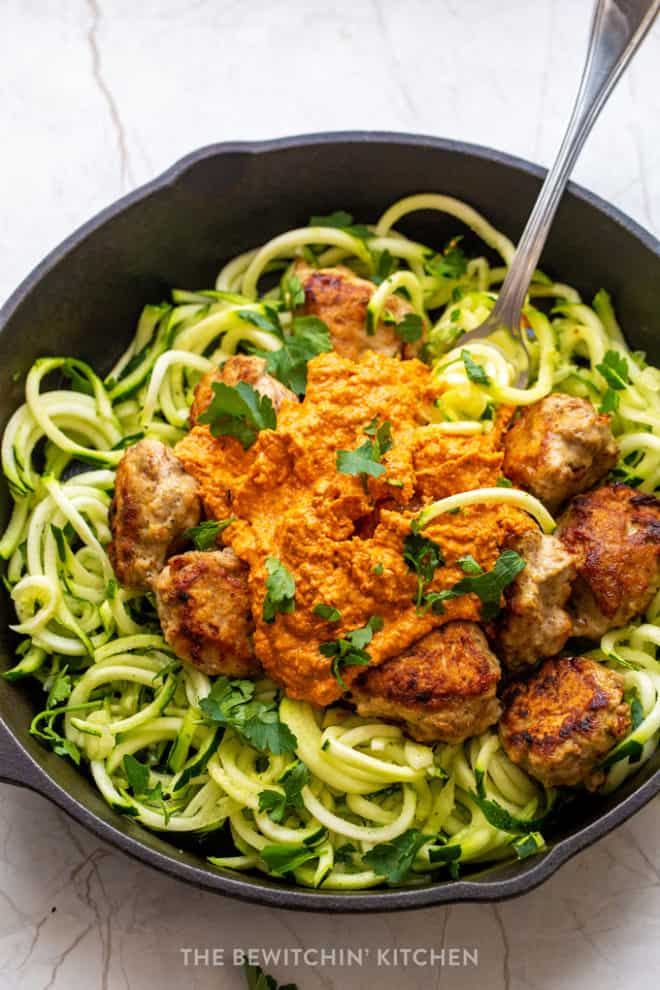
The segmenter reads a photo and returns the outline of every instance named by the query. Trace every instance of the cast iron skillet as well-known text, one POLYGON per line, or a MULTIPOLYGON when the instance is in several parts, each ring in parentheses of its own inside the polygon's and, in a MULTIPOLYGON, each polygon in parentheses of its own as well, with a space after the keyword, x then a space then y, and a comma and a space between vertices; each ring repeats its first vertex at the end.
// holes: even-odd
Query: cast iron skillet
MULTIPOLYGON (((109 207, 66 240, 24 281, 0 312, 0 422, 3 426, 22 398, 22 384, 13 382, 14 372, 25 372, 37 356, 59 354, 78 356, 107 371, 132 334, 139 311, 146 302, 158 302, 172 286, 195 289, 210 286, 223 261, 308 218, 342 208, 364 221, 375 219, 386 206, 404 194, 438 190, 467 200, 516 240, 539 188, 543 170, 523 161, 491 150, 428 137, 358 132, 288 138, 270 142, 213 145, 189 155, 159 178, 109 207)), ((518 895, 538 885, 570 857, 629 818, 660 790, 660 758, 658 754, 610 798, 575 803, 547 853, 469 873, 459 882, 441 882, 414 889, 351 893, 308 891, 255 876, 212 870, 198 852, 182 850, 110 810, 89 780, 72 765, 42 748, 27 732, 37 702, 29 684, 12 685, 0 680, 0 779, 31 788, 51 800, 100 837, 147 864, 197 886, 257 903, 286 908, 339 912, 383 911, 459 901, 492 900, 518 895)), ((630 342, 660 362, 657 340, 660 278, 660 243, 617 210, 574 185, 564 198, 543 258, 543 268, 578 286, 587 300, 603 285, 611 291, 630 342)), ((456 222, 435 214, 418 214, 402 229, 437 247, 458 231, 456 222)), ((2 595, 0 618, 0 667, 12 666, 8 602, 2 595)), ((3 487, 0 508, 6 519, 9 496, 3 487)))

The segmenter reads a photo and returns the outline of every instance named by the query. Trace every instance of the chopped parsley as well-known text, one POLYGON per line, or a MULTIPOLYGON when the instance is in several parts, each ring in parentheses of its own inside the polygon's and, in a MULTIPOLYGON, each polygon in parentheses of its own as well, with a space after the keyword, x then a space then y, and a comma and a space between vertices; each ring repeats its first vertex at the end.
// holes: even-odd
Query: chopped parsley
POLYGON ((609 350, 605 353, 602 364, 596 365, 596 369, 606 381, 610 389, 616 391, 620 391, 626 388, 630 382, 628 362, 624 356, 614 350, 609 350))
POLYGON ((271 333, 281 338, 283 334, 282 328, 277 310, 272 306, 266 304, 263 308, 263 312, 248 310, 240 310, 235 314, 242 320, 249 323, 258 328, 271 333))
POLYGON ((384 570, 384 566, 382 562, 378 562, 377 564, 372 567, 372 573, 378 576, 382 576, 384 570))
POLYGON ((284 819, 287 808, 291 808, 296 811, 301 811, 304 806, 301 795, 302 789, 309 783, 310 777, 309 771, 305 764, 297 760, 292 766, 287 769, 278 782, 282 788, 282 792, 271 789, 267 789, 259 793, 259 810, 268 812, 271 819, 276 822, 280 822, 284 819))
POLYGON ((287 308, 291 310, 294 310, 305 304, 305 291, 298 275, 294 274, 285 279, 282 286, 282 294, 284 302, 287 308))
POLYGON ((310 860, 318 858, 319 853, 309 846, 303 843, 279 843, 266 845, 259 854, 273 876, 284 876, 310 860))
POLYGON ((314 215, 309 218, 309 226, 331 227, 343 230, 353 236, 363 240, 367 240, 374 237, 374 234, 364 225, 354 223, 352 215, 345 211, 340 210, 328 215, 314 215))
POLYGON ((599 410, 600 413, 612 413, 618 410, 620 402, 620 397, 618 392, 609 386, 603 395, 599 410))
POLYGON ((409 312, 405 314, 404 319, 394 324, 394 329, 398 337, 405 342, 412 343, 420 340, 423 333, 423 322, 422 317, 417 314, 409 312))
POLYGON ((483 366, 474 360, 467 349, 463 348, 461 351, 461 355, 465 368, 468 379, 477 384, 486 385, 490 385, 490 380, 483 366))
POLYGON ((336 468, 339 473, 362 476, 364 484, 367 474, 377 479, 386 471, 385 466, 380 463, 383 455, 392 448, 391 423, 387 420, 378 425, 378 417, 374 416, 370 423, 363 430, 369 439, 354 451, 338 450, 336 456, 336 468))
POLYGON ((379 285, 389 277, 397 269, 397 260, 390 254, 389 250, 386 249, 379 253, 374 274, 371 276, 371 280, 374 284, 379 285))
POLYGON ((221 532, 235 521, 235 517, 230 517, 222 520, 208 520, 201 523, 197 526, 188 528, 185 532, 185 538, 193 542, 197 550, 202 551, 206 551, 211 549, 217 545, 217 537, 221 532))
POLYGON ((327 621, 332 623, 340 621, 341 617, 341 611, 331 605, 323 603, 317 603, 313 609, 313 613, 317 616, 327 621))
POLYGON ((447 279, 458 280, 467 272, 467 258, 464 252, 459 246, 460 236, 451 240, 442 253, 433 256, 425 262, 426 271, 431 275, 447 279))
POLYGON ((278 613, 293 613, 295 606, 295 581, 293 576, 282 562, 274 557, 266 557, 266 563, 267 577, 265 583, 267 593, 263 603, 262 614, 263 620, 267 623, 272 623, 278 613))
POLYGON ((499 476, 496 481, 496 487, 505 488, 514 488, 513 483, 509 479, 504 476, 499 476))
POLYGON ((267 396, 261 395, 248 383, 241 381, 235 386, 229 386, 222 382, 214 382, 212 386, 214 394, 210 404, 198 419, 199 423, 208 424, 213 435, 217 437, 225 435, 235 437, 246 450, 252 446, 261 430, 276 428, 276 415, 271 399, 267 396))
POLYGON ((403 544, 403 556, 408 568, 416 573, 418 583, 415 601, 417 608, 421 608, 425 588, 433 579, 436 569, 444 565, 444 559, 441 549, 438 544, 416 532, 412 532, 406 535, 403 544))
POLYGON ((54 679, 50 687, 46 704, 46 709, 50 709, 68 699, 72 690, 72 683, 71 676, 67 673, 68 667, 64 666, 54 679))
POLYGON ((457 563, 460 566, 464 573, 474 575, 483 573, 483 569, 474 558, 471 554, 467 554, 458 558, 457 563))
POLYGON ((526 566, 522 557, 513 550, 506 550, 499 556, 492 569, 487 572, 481 571, 467 574, 451 588, 438 592, 431 592, 424 595, 423 604, 437 614, 441 614, 445 611, 443 602, 470 593, 476 594, 482 602, 481 621, 490 621, 499 613, 502 593, 526 566))
POLYGON ((269 751, 275 755, 294 752, 297 744, 296 738, 287 725, 280 720, 277 701, 262 701, 255 699, 255 685, 252 681, 242 680, 230 680, 224 676, 219 676, 215 681, 208 696, 200 701, 200 707, 207 721, 213 723, 232 728, 257 749, 269 751))
POLYGON ((352 666, 367 666, 371 660, 371 656, 365 648, 371 641, 375 632, 380 631, 383 627, 383 619, 379 616, 371 616, 365 626, 346 633, 344 637, 320 643, 319 650, 322 655, 332 658, 332 673, 341 687, 346 689, 346 685, 341 675, 344 668, 352 666))
POLYGON ((266 360, 268 373, 275 377, 299 396, 305 395, 307 383, 307 364, 310 359, 318 355, 332 350, 332 345, 327 325, 319 318, 312 316, 295 316, 292 322, 292 333, 283 337, 282 345, 278 350, 272 351, 257 350, 255 353, 266 360))
POLYGON ((425 835, 416 829, 409 829, 394 840, 376 845, 363 856, 363 862, 378 875, 386 879, 389 884, 397 884, 402 882, 409 873, 419 849, 426 843, 431 841, 432 837, 425 835))

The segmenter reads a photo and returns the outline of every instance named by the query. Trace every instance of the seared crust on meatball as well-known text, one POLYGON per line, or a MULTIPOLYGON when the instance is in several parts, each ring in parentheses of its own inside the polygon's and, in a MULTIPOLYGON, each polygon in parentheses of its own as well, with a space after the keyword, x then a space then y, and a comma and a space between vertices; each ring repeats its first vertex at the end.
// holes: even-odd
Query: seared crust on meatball
MULTIPOLYGON (((305 294, 304 313, 322 319, 328 327, 334 348, 341 356, 356 360, 367 350, 377 351, 392 357, 400 353, 405 357, 412 357, 418 352, 423 340, 405 345, 397 335, 393 324, 380 321, 371 335, 367 334, 366 324, 367 306, 376 288, 373 283, 357 276, 347 267, 340 265, 330 268, 317 269, 300 260, 295 266, 295 274, 300 278, 305 294)), ((409 302, 400 295, 394 294, 389 297, 385 308, 396 323, 404 319, 405 314, 415 312, 409 302)))
POLYGON ((522 556, 526 565, 506 591, 506 607, 498 624, 497 637, 499 658, 511 669, 534 663, 539 659, 558 654, 571 634, 572 624, 571 618, 565 607, 571 592, 571 585, 576 575, 575 559, 555 536, 542 534, 538 529, 531 529, 510 541, 509 546, 522 556))
POLYGON ((611 431, 609 416, 597 413, 592 404, 584 399, 554 392, 538 402, 523 409, 507 434, 505 440, 504 472, 516 485, 529 491, 537 497, 552 511, 559 507, 565 500, 594 486, 617 462, 618 448, 611 431))
POLYGON ((148 590, 164 566, 168 557, 183 548, 185 529, 195 526, 200 521, 201 509, 197 483, 169 448, 157 440, 145 439, 127 449, 117 468, 114 496, 110 508, 110 525, 113 538, 108 551, 113 568, 120 583, 133 589, 148 590))
POLYGON ((495 691, 501 674, 499 664, 479 626, 468 621, 456 621, 447 624, 421 638, 400 656, 361 673, 352 684, 350 698, 362 717, 380 717, 403 724, 408 734, 420 742, 443 741, 457 743, 482 732, 497 721, 501 708, 495 691))
POLYGON ((574 499, 560 520, 557 532, 565 546, 577 560, 578 574, 570 602, 573 615, 573 634, 598 640, 608 629, 623 626, 648 607, 660 584, 660 503, 656 497, 642 493, 622 483, 612 483, 574 499))
POLYGON ((623 679, 620 674, 591 659, 583 657, 566 657, 546 661, 528 680, 511 684, 504 694, 505 709, 499 724, 499 734, 504 749, 511 760, 547 786, 576 786, 582 784, 592 790, 601 783, 604 775, 595 768, 615 744, 630 731, 631 723, 630 707, 623 699, 623 679))
POLYGON ((284 401, 298 402, 297 396, 274 377, 266 372, 267 363, 264 358, 253 355, 238 354, 229 358, 220 368, 209 371, 200 380, 195 389, 194 397, 189 416, 190 426, 194 427, 199 417, 208 407, 213 397, 213 382, 222 382, 232 387, 243 381, 251 385, 258 392, 271 398, 276 413, 284 401))
POLYGON ((257 677, 261 668, 255 656, 252 641, 254 623, 251 617, 247 583, 248 568, 229 547, 223 550, 204 552, 192 551, 172 558, 158 579, 155 588, 159 618, 165 639, 181 659, 188 661, 209 675, 223 674, 230 677, 257 677))

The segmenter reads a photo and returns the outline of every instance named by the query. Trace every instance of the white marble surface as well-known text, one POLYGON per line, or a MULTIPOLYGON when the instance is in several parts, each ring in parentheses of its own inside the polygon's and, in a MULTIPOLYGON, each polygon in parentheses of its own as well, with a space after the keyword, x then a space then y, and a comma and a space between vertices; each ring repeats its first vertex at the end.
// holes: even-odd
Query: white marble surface
MULTIPOLYGON (((561 132, 580 71, 590 0, 336 0, 331 6, 310 0, 0 0, 0 245, 0 298, 4 298, 37 261, 75 226, 125 191, 150 178, 196 146, 227 139, 264 137, 329 129, 366 128, 427 132, 492 145, 547 164, 561 132)), ((267 911, 198 892, 143 868, 95 840, 37 796, 4 786, 0 788, 0 987, 4 990, 239 988, 244 982, 234 967, 184 966, 183 947, 217 947, 229 954, 235 946, 343 947, 417 947, 462 946, 479 948, 479 967, 275 967, 278 977, 296 981, 302 990, 320 987, 352 990, 375 978, 382 990, 419 987, 557 990, 579 986, 584 990, 655 987, 660 956, 660 807, 657 802, 527 897, 497 906, 459 906, 388 917, 338 918, 267 911)), ((576 178, 660 234, 660 23, 655 29, 600 120, 576 170, 576 178)))

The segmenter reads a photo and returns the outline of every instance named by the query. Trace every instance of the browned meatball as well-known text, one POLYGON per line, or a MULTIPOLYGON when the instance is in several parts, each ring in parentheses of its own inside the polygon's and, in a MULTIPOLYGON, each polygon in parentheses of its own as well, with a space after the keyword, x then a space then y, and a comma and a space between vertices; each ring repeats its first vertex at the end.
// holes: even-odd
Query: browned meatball
POLYGON ((200 520, 201 508, 197 484, 170 449, 157 440, 145 439, 127 449, 117 468, 114 497, 110 509, 110 524, 113 538, 108 551, 113 568, 118 579, 124 586, 141 590, 148 590, 162 569, 168 557, 182 548, 186 529, 195 526, 200 520))
POLYGON ((592 404, 584 399, 557 393, 553 393, 522 411, 507 434, 505 440, 504 473, 518 486, 531 492, 553 511, 567 499, 592 487, 616 464, 618 449, 610 428, 610 416, 596 413, 592 404))
POLYGON ((574 615, 573 634, 598 640, 608 629, 623 626, 647 608, 658 589, 660 581, 660 502, 653 495, 647 495, 621 483, 612 483, 574 499, 560 520, 557 532, 565 546, 576 558, 578 570, 570 605, 574 615))
POLYGON ((232 387, 243 381, 251 385, 257 392, 270 398, 277 412, 284 401, 298 402, 297 396, 274 377, 266 372, 267 361, 259 356, 238 354, 229 358, 220 368, 211 370, 205 374, 196 386, 189 416, 190 426, 194 427, 200 415, 206 410, 213 398, 213 382, 222 382, 232 387))
POLYGON ((456 621, 447 624, 421 638, 400 656, 361 673, 351 685, 350 699, 362 717, 380 717, 403 724, 408 734, 422 742, 443 741, 457 743, 482 732, 497 721, 501 708, 495 691, 501 674, 499 664, 479 626, 468 621, 456 621))
POLYGON ((566 657, 546 661, 528 680, 511 684, 504 694, 505 709, 499 724, 500 740, 509 758, 547 786, 574 786, 583 784, 591 790, 603 781, 603 774, 595 768, 614 745, 629 732, 631 725, 630 707, 623 699, 623 679, 620 674, 591 659, 583 657, 566 657))
POLYGON ((251 616, 247 582, 248 568, 229 547, 223 550, 204 552, 192 551, 172 558, 158 579, 155 588, 159 618, 165 639, 179 657, 190 662, 209 675, 223 674, 230 677, 257 677, 261 668, 255 656, 252 640, 254 624, 251 616))
POLYGON ((526 565, 505 593, 506 606, 498 625, 497 637, 499 658, 511 668, 534 664, 539 659, 557 654, 563 647, 571 632, 571 618, 565 607, 571 592, 571 584, 576 574, 575 559, 556 537, 542 534, 538 529, 530 529, 508 544, 524 558, 526 565))
MULTIPOLYGON (((305 293, 304 313, 321 318, 328 327, 334 348, 341 356, 356 360, 367 350, 377 351, 392 357, 401 353, 407 358, 417 353, 423 341, 404 345, 395 330, 393 323, 380 321, 371 335, 367 333, 366 322, 367 306, 376 288, 372 282, 358 277, 346 266, 316 269, 301 261, 296 263, 295 272, 300 279, 305 293)), ((415 312, 409 302, 400 295, 394 294, 387 299, 386 309, 396 324, 405 318, 405 314, 415 312)))

